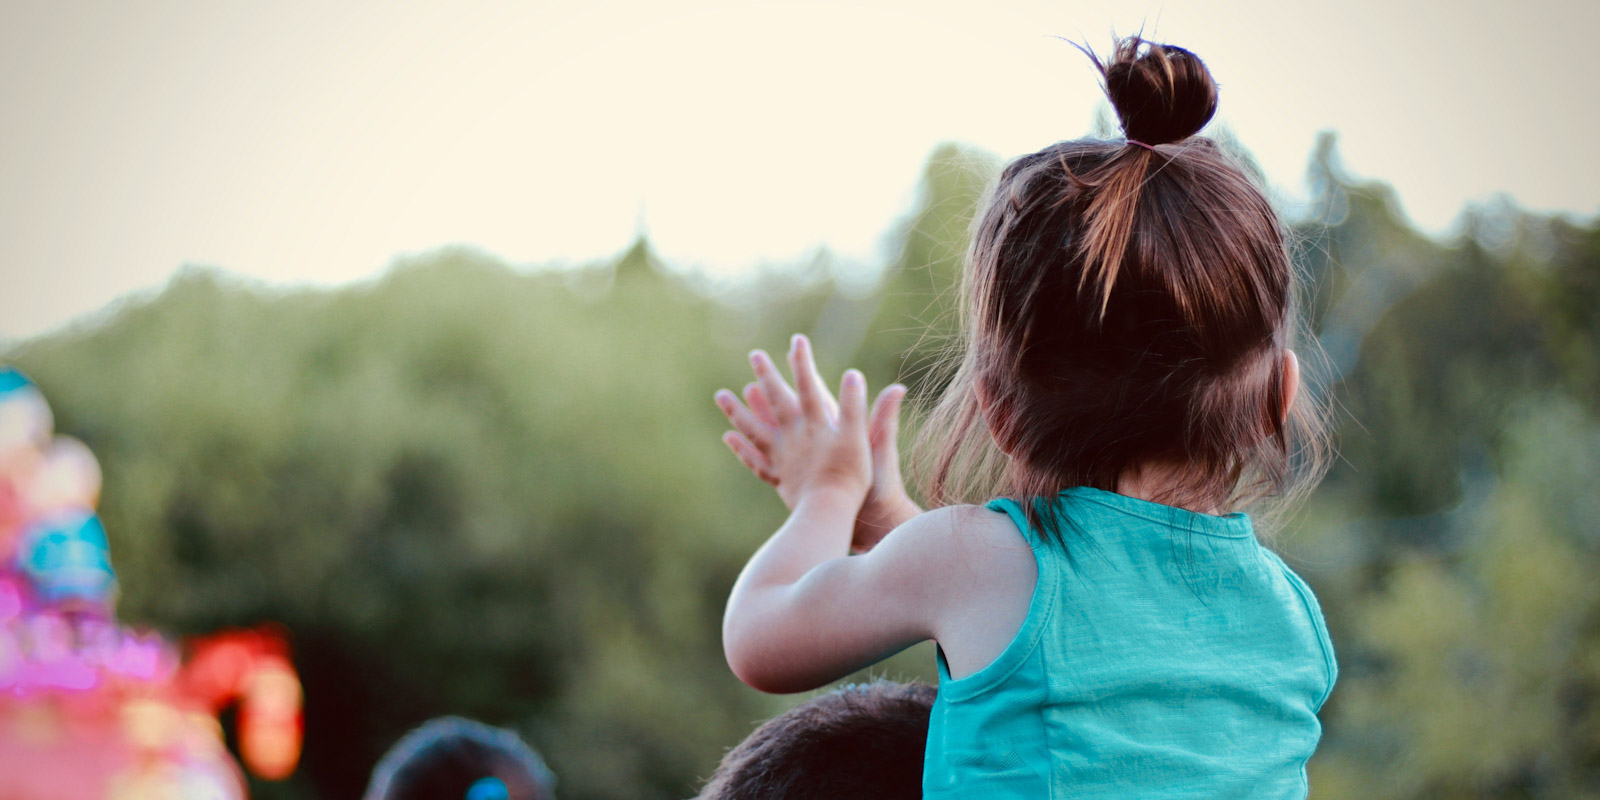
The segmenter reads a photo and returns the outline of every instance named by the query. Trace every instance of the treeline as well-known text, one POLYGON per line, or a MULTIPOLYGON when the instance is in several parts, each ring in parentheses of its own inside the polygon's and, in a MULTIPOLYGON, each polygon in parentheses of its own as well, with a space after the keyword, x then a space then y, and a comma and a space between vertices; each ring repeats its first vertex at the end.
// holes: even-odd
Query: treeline
MULTIPOLYGON (((829 370, 861 365, 873 386, 908 379, 924 399, 937 385, 968 220, 996 161, 948 146, 929 158, 916 210, 892 232, 900 251, 870 293, 843 289, 829 256, 712 291, 660 261, 642 240, 614 261, 564 271, 515 269, 470 249, 447 249, 397 264, 379 281, 328 291, 266 289, 208 269, 185 269, 161 294, 3 353, 38 381, 58 411, 58 428, 86 440, 105 466, 104 503, 126 620, 182 635, 274 619, 291 631, 307 693, 306 759, 290 782, 255 786, 256 797, 356 797, 379 754, 410 726, 449 712, 518 727, 550 759, 564 798, 684 798, 753 724, 793 701, 745 690, 723 666, 718 635, 722 602, 742 562, 781 518, 782 506, 723 451, 712 390, 743 383, 748 348, 782 348, 790 331, 810 331, 829 370)), ((1327 352, 1316 375, 1338 406, 1339 460, 1324 486, 1278 536, 1278 547, 1319 591, 1338 646, 1343 679, 1325 711, 1326 743, 1310 767, 1318 798, 1578 797, 1600 792, 1600 590, 1592 579, 1600 561, 1600 225, 1528 215, 1506 204, 1468 212, 1461 236, 1442 244, 1412 230, 1386 186, 1350 180, 1326 140, 1312 159, 1313 216, 1296 224, 1297 261, 1311 281, 1304 307, 1327 352)), ((898 677, 933 677, 926 651, 912 651, 883 669, 898 677)))

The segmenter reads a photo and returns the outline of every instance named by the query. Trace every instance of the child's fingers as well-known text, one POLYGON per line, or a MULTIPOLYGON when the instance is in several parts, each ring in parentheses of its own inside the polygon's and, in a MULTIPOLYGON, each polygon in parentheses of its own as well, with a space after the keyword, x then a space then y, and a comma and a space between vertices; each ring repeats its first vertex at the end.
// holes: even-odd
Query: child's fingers
POLYGON ((864 376, 857 369, 846 370, 841 381, 839 400, 839 429, 865 432, 867 412, 866 403, 866 389, 864 376))
POLYGON ((776 477, 772 472, 771 466, 762 453, 748 440, 736 431, 729 431, 724 433, 722 439, 742 464, 760 479, 776 487, 779 483, 776 477))
POLYGON ((907 390, 903 385, 893 384, 881 392, 873 404, 868 430, 875 480, 888 487, 899 482, 898 423, 898 413, 907 390))
POLYGON ((770 426, 776 426, 777 422, 758 383, 751 382, 745 385, 742 392, 743 399, 749 408, 757 417, 770 426))
POLYGON ((761 420, 749 409, 739 402, 730 391, 723 389, 714 394, 714 401, 727 417, 738 433, 764 452, 770 448, 773 437, 771 427, 761 420))
POLYGON ((809 368, 809 375, 817 389, 824 416, 830 424, 835 424, 839 417, 839 404, 828 388, 816 364, 813 351, 808 337, 801 335, 799 337, 804 346, 807 356, 806 363, 809 368))
POLYGON ((749 357, 760 388, 775 422, 782 424, 799 413, 797 399, 768 355, 763 350, 754 350, 749 357))
POLYGON ((899 384, 893 384, 881 391, 872 406, 869 424, 869 436, 875 448, 887 443, 891 446, 895 445, 898 428, 898 415, 902 401, 907 391, 906 386, 899 384))
POLYGON ((823 398, 829 393, 816 368, 808 339, 803 334, 795 334, 792 338, 788 357, 795 383, 795 388, 801 412, 807 416, 816 419, 826 419, 828 404, 823 398))

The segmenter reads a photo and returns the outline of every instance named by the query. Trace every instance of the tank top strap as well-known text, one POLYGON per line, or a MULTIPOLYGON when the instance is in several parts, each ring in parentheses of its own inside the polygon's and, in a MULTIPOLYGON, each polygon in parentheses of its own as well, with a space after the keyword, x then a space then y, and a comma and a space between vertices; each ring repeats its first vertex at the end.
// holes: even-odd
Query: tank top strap
MULTIPOLYGON (((1051 623, 1059 586, 1061 571, 1059 547, 1047 541, 1029 525, 1022 507, 1015 500, 999 498, 985 504, 985 508, 1004 513, 1011 519, 1033 553, 1037 567, 1037 576, 1027 615, 1012 640, 991 663, 971 674, 958 679, 951 679, 942 651, 937 651, 937 667, 940 680, 940 699, 945 703, 968 701, 993 689, 1021 669, 1039 669, 1038 664, 1027 668, 1051 623)), ((1030 685, 1044 686, 1045 675, 1030 675, 1030 685)))
POLYGON ((1030 616, 1039 609, 1042 601, 1048 601, 1056 596, 1063 568, 1061 560, 1067 556, 1064 545, 1048 538, 1031 525, 1021 504, 1014 499, 1001 497, 990 500, 984 507, 991 510, 1003 512, 1009 517, 1033 552, 1037 566, 1037 582, 1030 616))
POLYGON ((989 501, 983 506, 987 509, 1004 513, 1010 517, 1030 544, 1036 546, 1040 543, 1042 538, 1028 523, 1025 512, 1019 503, 1011 498, 999 497, 989 501))

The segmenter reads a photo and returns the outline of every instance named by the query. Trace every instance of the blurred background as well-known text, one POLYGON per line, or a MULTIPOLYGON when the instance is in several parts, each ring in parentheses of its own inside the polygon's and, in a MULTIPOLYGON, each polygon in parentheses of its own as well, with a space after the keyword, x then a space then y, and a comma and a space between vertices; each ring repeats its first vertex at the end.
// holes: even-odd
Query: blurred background
MULTIPOLYGON (((915 405, 937 384, 968 220, 1003 160, 1063 138, 1115 135, 1088 63, 1054 34, 1108 48, 1112 28, 1192 47, 1222 84, 1216 135, 1247 158, 1291 221, 1308 314, 1327 356, 1316 377, 1337 408, 1338 463, 1306 507, 1272 534, 1277 548, 1319 593, 1339 653, 1342 681, 1324 710, 1325 742, 1309 766, 1316 798, 1565 798, 1600 793, 1600 435, 1600 194, 1592 5, 1552 2, 1417 8, 1367 2, 1300 8, 1281 3, 1044 3, 352 4, 220 3, 6 4, 0 15, 0 360, 24 370, 51 401, 57 430, 84 440, 104 468, 100 508, 119 581, 121 620, 178 637, 265 626, 287 641, 304 693, 304 743, 297 770, 281 780, 250 779, 255 798, 354 798, 382 752, 410 727, 447 712, 516 728, 548 758, 564 798, 685 798, 754 724, 796 702, 743 688, 721 661, 719 613, 738 568, 782 518, 782 505, 723 449, 712 391, 746 381, 745 352, 809 332, 826 371, 861 366, 873 387, 907 380, 915 405)), ((930 653, 916 647, 871 673, 932 679, 930 653)))

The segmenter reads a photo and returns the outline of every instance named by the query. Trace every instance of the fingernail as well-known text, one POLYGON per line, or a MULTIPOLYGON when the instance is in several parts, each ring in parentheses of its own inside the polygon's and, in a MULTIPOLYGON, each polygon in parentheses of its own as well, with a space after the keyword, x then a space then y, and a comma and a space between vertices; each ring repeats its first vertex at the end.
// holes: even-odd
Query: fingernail
POLYGON ((853 369, 846 372, 843 379, 844 384, 852 388, 856 387, 862 382, 863 378, 860 372, 853 369))
POLYGON ((759 350, 754 350, 750 352, 749 357, 750 362, 755 369, 759 369, 763 366, 764 358, 764 354, 759 350))

